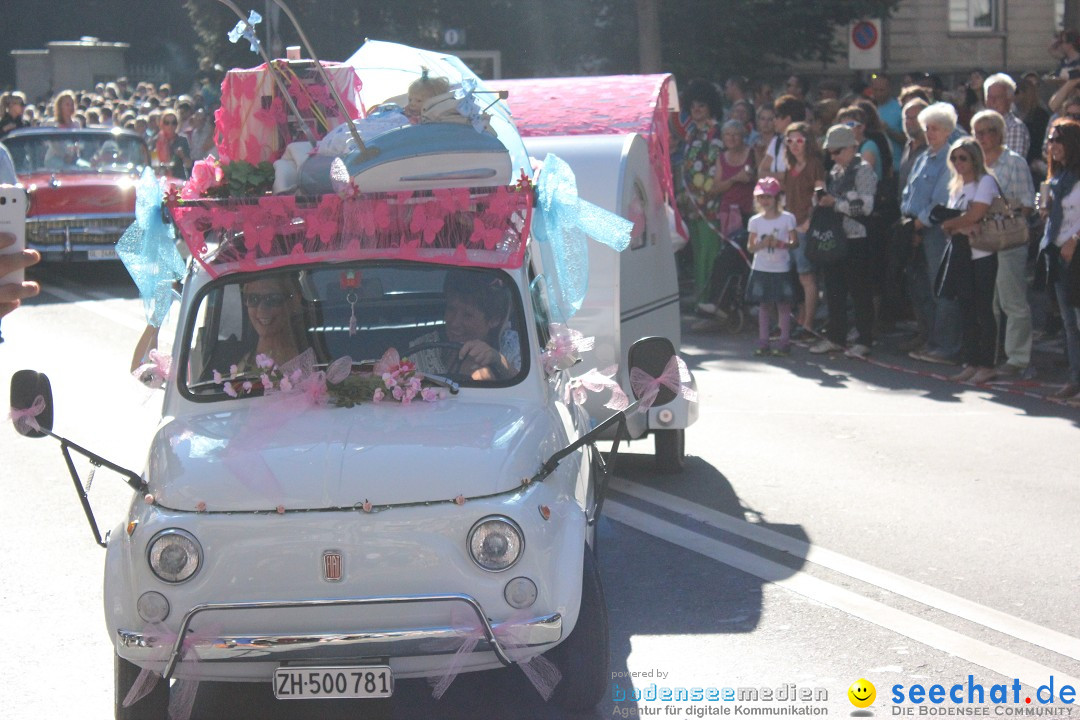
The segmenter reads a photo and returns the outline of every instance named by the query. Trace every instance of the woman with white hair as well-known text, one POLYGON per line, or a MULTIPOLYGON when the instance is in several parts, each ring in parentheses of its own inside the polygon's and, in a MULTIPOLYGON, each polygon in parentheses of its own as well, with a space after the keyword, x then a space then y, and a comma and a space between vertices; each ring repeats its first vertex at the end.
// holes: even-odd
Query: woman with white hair
POLYGON ((916 246, 921 246, 925 262, 911 278, 911 296, 921 330, 913 344, 925 344, 909 353, 914 359, 943 364, 955 364, 962 348, 959 309, 955 300, 935 297, 932 288, 933 279, 946 246, 946 238, 940 227, 930 221, 930 212, 936 205, 945 205, 949 199, 948 182, 950 174, 947 165, 949 144, 963 135, 957 128, 957 112, 951 104, 940 102, 929 105, 919 113, 918 120, 924 131, 928 148, 915 162, 902 193, 901 213, 914 220, 916 246))
MULTIPOLYGON (((1031 308, 1027 298, 1026 266, 1028 247, 1025 245, 997 253, 995 310, 1006 315, 1005 347, 1006 361, 996 368, 999 375, 1016 376, 1025 372, 1031 360, 1032 334, 1031 308)), ((976 139, 983 153, 986 168, 993 173, 1000 185, 1002 195, 1012 208, 1021 208, 1025 216, 1030 214, 1034 206, 1034 188, 1031 173, 1024 157, 1005 146, 1006 123, 1002 116, 994 110, 984 110, 974 115, 971 125, 976 139)))

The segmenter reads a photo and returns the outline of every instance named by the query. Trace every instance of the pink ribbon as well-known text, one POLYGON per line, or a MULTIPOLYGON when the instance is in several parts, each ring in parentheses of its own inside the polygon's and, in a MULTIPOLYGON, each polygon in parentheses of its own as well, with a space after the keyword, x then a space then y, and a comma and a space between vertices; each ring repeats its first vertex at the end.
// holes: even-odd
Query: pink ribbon
POLYGON ((35 399, 30 407, 23 409, 11 408, 8 417, 21 432, 31 429, 42 433, 42 429, 35 418, 44 411, 46 406, 43 396, 38 395, 35 399))
POLYGON ((572 378, 567 382, 564 392, 564 402, 572 401, 576 404, 581 405, 585 403, 589 392, 599 392, 610 388, 611 396, 605 407, 617 411, 624 410, 630 403, 619 383, 613 379, 618 370, 617 366, 613 365, 603 370, 592 369, 580 376, 572 378))
POLYGON ((579 358, 578 353, 593 350, 595 343, 595 336, 584 337, 582 333, 559 323, 552 323, 549 327, 550 336, 542 357, 542 363, 546 373, 551 374, 558 370, 566 370, 573 366, 579 358))
MULTIPOLYGON (((186 720, 190 717, 202 673, 198 668, 198 655, 193 653, 191 659, 183 659, 186 651, 198 644, 215 639, 220 634, 220 627, 215 625, 188 634, 183 641, 181 647, 181 663, 192 663, 192 673, 196 677, 178 681, 170 693, 169 708, 169 717, 173 720, 186 720)), ((168 661, 178 635, 169 630, 163 623, 153 623, 146 626, 143 631, 144 637, 150 635, 147 640, 154 643, 154 651, 148 660, 154 663, 163 663, 168 661)), ((123 701, 123 707, 129 707, 149 694, 163 677, 144 666, 123 701)))
POLYGON ((666 387, 690 402, 697 402, 697 392, 682 383, 690 381, 689 372, 683 360, 675 354, 668 362, 660 376, 655 378, 639 368, 632 368, 630 375, 631 386, 635 395, 639 399, 638 412, 645 412, 652 406, 661 387, 666 387))
MULTIPOLYGON (((519 659, 528 651, 526 641, 517 639, 516 634, 527 629, 524 624, 528 618, 525 612, 518 612, 492 630, 507 656, 519 666, 544 700, 548 701, 562 677, 557 667, 541 655, 537 655, 524 662, 519 659)), ((475 613, 457 605, 450 614, 455 628, 463 631, 463 641, 443 673, 437 678, 429 679, 433 687, 433 699, 440 699, 461 670, 467 656, 473 652, 481 640, 487 637, 475 613)))

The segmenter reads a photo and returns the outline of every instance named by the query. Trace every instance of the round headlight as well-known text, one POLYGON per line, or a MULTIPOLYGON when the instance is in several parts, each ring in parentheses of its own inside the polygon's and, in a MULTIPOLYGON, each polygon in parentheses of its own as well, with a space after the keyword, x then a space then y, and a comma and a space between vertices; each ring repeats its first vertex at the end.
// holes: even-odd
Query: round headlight
POLYGON ((201 548, 195 538, 191 534, 179 529, 169 529, 159 533, 151 540, 148 550, 149 565, 156 576, 165 582, 174 583, 182 582, 193 576, 201 565, 201 548))
POLYGON ((506 570, 515 564, 520 557, 524 547, 524 541, 521 531, 513 521, 501 516, 493 516, 479 520, 469 532, 468 542, 470 554, 474 562, 483 569, 495 572, 506 570))

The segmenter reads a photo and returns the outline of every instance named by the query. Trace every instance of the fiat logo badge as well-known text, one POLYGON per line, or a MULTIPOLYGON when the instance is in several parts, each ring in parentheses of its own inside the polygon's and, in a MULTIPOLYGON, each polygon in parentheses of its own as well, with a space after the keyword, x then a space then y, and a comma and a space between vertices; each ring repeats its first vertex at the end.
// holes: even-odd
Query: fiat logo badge
POLYGON ((322 557, 322 563, 324 579, 330 582, 338 582, 342 580, 342 556, 340 552, 336 551, 325 551, 322 557))

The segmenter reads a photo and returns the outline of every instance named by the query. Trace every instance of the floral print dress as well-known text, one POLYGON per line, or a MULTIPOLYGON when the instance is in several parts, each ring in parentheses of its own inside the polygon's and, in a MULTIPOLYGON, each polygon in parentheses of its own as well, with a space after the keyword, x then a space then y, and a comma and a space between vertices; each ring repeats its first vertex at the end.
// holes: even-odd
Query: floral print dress
POLYGON ((719 124, 712 120, 703 128, 693 123, 687 127, 683 165, 683 193, 682 204, 686 219, 691 222, 703 218, 716 224, 719 219, 721 204, 719 196, 710 194, 714 181, 718 158, 724 150, 719 124))

